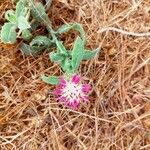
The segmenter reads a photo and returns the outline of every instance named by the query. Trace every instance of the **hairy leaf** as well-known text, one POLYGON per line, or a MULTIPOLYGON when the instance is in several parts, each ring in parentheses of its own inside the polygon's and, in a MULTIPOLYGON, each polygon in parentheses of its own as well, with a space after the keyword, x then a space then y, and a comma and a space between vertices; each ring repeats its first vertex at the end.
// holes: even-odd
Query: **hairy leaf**
POLYGON ((44 36, 37 36, 31 41, 30 46, 33 47, 38 48, 45 49, 49 47, 50 47, 51 43, 52 44, 50 39, 48 37, 44 36))
POLYGON ((64 54, 56 53, 50 53, 49 56, 50 60, 54 62, 55 61, 60 61, 64 60, 66 56, 64 54))
POLYGON ((61 61, 61 66, 63 70, 64 71, 68 73, 71 73, 72 72, 71 61, 69 58, 65 58, 67 59, 61 61))
POLYGON ((18 27, 21 31, 27 29, 31 28, 30 24, 28 22, 27 18, 26 18, 23 16, 19 16, 18 19, 18 27))
POLYGON ((12 44, 16 42, 16 33, 15 29, 16 31, 16 26, 14 24, 10 23, 5 23, 2 28, 1 33, 1 41, 5 43, 9 43, 12 44))
POLYGON ((16 17, 18 18, 20 16, 25 16, 27 12, 28 9, 27 9, 25 0, 19 0, 19 1, 16 6, 16 17))
POLYGON ((37 28, 40 24, 38 21, 34 20, 31 24, 31 28, 33 31, 37 29, 37 28))
POLYGON ((84 51, 83 60, 86 60, 94 58, 96 55, 100 50, 98 47, 97 49, 90 51, 91 50, 86 50, 84 51))
POLYGON ((40 2, 33 3, 32 1, 31 5, 32 9, 31 7, 31 13, 34 19, 35 19, 40 22, 43 21, 47 21, 48 19, 48 14, 47 16, 46 11, 42 3, 40 2))
POLYGON ((59 34, 67 32, 72 29, 77 30, 80 34, 82 38, 82 39, 85 43, 85 33, 83 28, 81 24, 77 23, 72 24, 74 23, 72 23, 70 24, 63 25, 57 30, 57 34, 58 32, 59 34))
POLYGON ((67 56, 68 54, 66 49, 62 43, 61 41, 56 40, 56 44, 58 53, 59 53, 63 54, 67 56))
POLYGON ((22 31, 22 38, 26 41, 30 41, 33 35, 31 33, 28 29, 26 29, 22 31))
POLYGON ((40 78, 44 81, 44 82, 49 84, 56 85, 59 83, 59 77, 55 76, 48 76, 48 77, 44 75, 40 78))
POLYGON ((83 58, 84 52, 84 44, 83 40, 79 37, 77 37, 76 41, 75 41, 72 53, 72 64, 73 72, 75 72, 78 68, 83 58))
POLYGON ((6 10, 5 17, 6 19, 12 23, 15 24, 17 23, 17 18, 16 20, 15 12, 12 10, 8 10, 7 12, 6 10))
POLYGON ((19 48, 25 55, 29 55, 34 56, 41 54, 43 51, 44 50, 40 48, 36 48, 32 47, 31 46, 24 43, 22 43, 19 48))

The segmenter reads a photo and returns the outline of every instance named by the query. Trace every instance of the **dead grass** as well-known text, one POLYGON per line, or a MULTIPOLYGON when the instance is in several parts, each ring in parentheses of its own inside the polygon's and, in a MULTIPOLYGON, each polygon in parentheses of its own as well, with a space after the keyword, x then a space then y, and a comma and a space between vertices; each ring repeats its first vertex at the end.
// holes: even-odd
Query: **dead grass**
MULTIPOLYGON (((46 52, 37 58, 23 56, 18 49, 17 45, 11 46, 1 44, 0 49, 0 101, 0 150, 81 150, 85 149, 90 150, 150 150, 150 36, 140 36, 140 37, 122 34, 115 31, 106 31, 101 33, 102 30, 111 27, 113 27, 134 33, 146 33, 150 31, 150 0, 124 0, 120 1, 114 0, 110 1, 102 0, 74 0, 69 2, 66 0, 54 0, 52 7, 49 11, 49 15, 55 28, 58 28, 61 24, 76 21, 83 24, 87 34, 88 42, 87 48, 94 48, 98 46, 103 47, 98 57, 93 60, 87 62, 83 62, 79 72, 85 79, 90 81, 93 86, 93 91, 90 97, 90 102, 86 105, 81 106, 78 111, 67 109, 58 104, 50 93, 53 87, 45 84, 39 79, 40 75, 45 73, 52 74, 63 74, 58 66, 51 63, 48 59, 48 55, 46 52)), ((1 1, 0 11, 2 15, 6 9, 13 7, 8 0, 3 2, 1 1)), ((66 34, 62 37, 65 41, 66 45, 70 45, 76 33, 66 34)), ((1 15, 1 25, 4 22, 1 15)))

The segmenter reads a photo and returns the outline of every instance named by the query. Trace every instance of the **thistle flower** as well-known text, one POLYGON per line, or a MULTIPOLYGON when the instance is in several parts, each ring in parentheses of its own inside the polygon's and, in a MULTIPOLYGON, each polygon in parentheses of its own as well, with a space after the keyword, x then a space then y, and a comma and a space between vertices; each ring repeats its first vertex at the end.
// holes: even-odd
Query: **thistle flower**
POLYGON ((80 103, 83 102, 87 102, 88 100, 88 95, 91 89, 91 86, 88 84, 83 84, 80 82, 81 78, 79 75, 74 75, 68 80, 63 77, 60 80, 60 81, 55 90, 54 93, 58 101, 71 108, 74 109, 78 108, 80 103))

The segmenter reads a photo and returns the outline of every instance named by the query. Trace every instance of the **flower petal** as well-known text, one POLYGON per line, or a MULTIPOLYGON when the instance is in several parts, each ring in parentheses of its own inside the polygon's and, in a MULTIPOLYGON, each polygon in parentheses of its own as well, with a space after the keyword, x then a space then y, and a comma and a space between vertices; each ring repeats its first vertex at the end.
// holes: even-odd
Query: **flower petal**
POLYGON ((83 84, 82 86, 82 90, 84 93, 88 93, 91 89, 91 86, 88 84, 83 84))
POLYGON ((62 86, 66 86, 67 83, 65 79, 63 78, 60 79, 60 84, 58 85, 62 86))
POLYGON ((73 75, 72 80, 73 83, 78 84, 80 81, 80 76, 78 75, 73 75))
POLYGON ((76 109, 79 107, 79 101, 77 100, 72 100, 74 101, 70 102, 68 106, 75 110, 76 109))
POLYGON ((88 96, 86 95, 82 97, 83 102, 88 102, 88 96))
POLYGON ((67 107, 68 107, 75 110, 78 108, 81 102, 88 102, 88 94, 91 89, 91 88, 90 84, 85 84, 79 83, 81 79, 81 77, 80 76, 76 74, 77 75, 73 75, 69 80, 65 80, 65 77, 61 77, 60 79, 60 83, 57 85, 55 90, 54 93, 58 101, 59 102, 66 106, 67 107))
POLYGON ((60 96, 59 98, 58 96, 58 101, 61 102, 65 102, 66 101, 66 97, 60 96))
POLYGON ((58 96, 62 94, 62 90, 58 88, 54 90, 54 95, 58 96))

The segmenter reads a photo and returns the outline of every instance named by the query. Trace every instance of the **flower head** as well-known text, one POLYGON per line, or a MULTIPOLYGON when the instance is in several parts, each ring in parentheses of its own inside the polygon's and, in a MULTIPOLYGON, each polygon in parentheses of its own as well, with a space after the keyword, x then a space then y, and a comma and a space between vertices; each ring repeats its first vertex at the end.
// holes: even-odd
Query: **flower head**
POLYGON ((92 87, 88 84, 82 84, 80 83, 81 77, 78 75, 74 75, 68 80, 63 77, 60 80, 60 81, 55 90, 54 93, 58 101, 73 109, 75 109, 79 107, 80 102, 87 102, 88 100, 88 93, 90 92, 91 88, 92 87))

